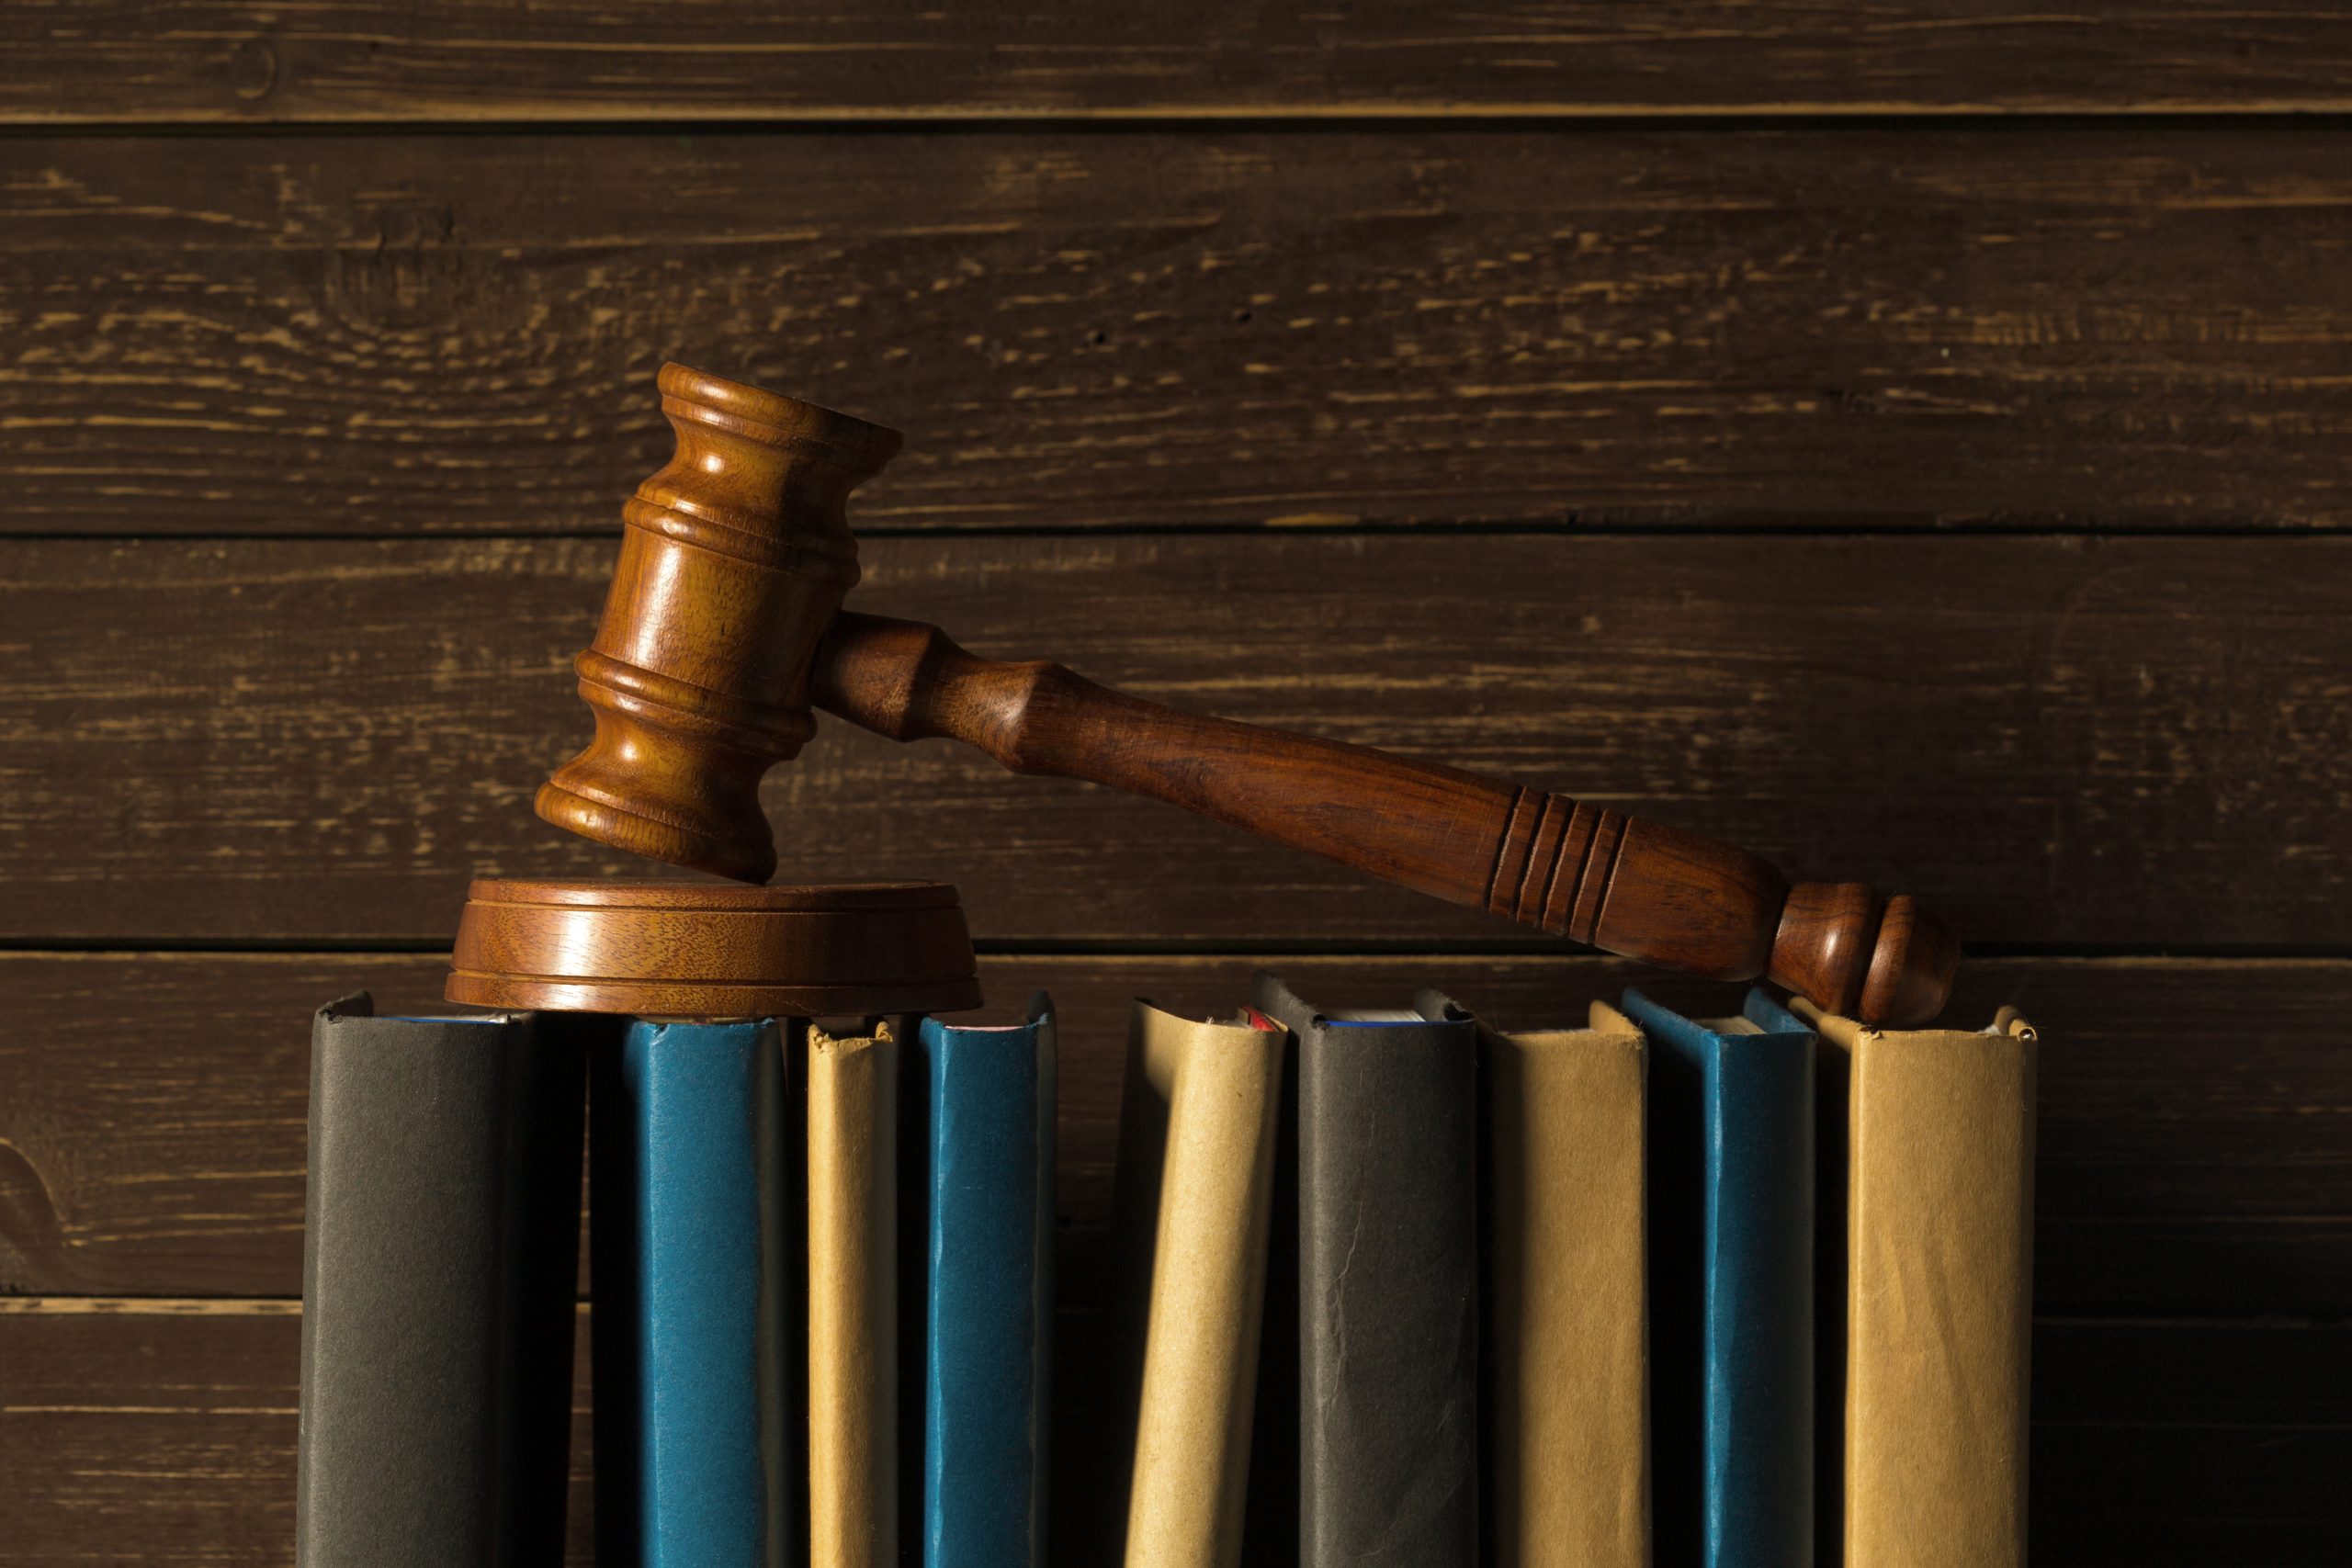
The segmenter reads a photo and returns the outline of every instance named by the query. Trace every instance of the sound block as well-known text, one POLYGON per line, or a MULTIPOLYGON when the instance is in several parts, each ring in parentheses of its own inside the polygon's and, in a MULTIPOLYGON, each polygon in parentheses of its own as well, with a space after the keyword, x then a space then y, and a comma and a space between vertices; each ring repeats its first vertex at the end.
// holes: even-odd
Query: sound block
POLYGON ((601 1012, 674 1019, 839 1016, 969 1009, 982 1000, 969 934, 956 888, 938 883, 858 884, 826 886, 754 886, 679 882, 556 881, 484 878, 473 881, 458 932, 445 997, 452 1002, 500 1009, 601 1012))

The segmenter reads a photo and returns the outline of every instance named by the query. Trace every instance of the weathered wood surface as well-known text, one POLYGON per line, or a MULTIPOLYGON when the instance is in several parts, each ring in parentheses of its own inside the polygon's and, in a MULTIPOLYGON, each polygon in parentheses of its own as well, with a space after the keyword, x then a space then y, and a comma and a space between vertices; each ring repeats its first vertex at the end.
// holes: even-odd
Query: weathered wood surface
MULTIPOLYGON (((1966 968, 1951 1018, 1982 1022, 2002 1000, 2016 1000, 2044 1031, 2038 1180, 2038 1298, 2044 1312, 2181 1315, 2332 1314, 2352 1307, 2352 1099, 2339 1061, 2343 1019, 2352 1015, 2352 963, 2003 959, 1966 968)), ((39 1023, 0 1033, 0 1294, 299 1295, 309 1016, 329 998, 366 986, 385 1011, 433 1009, 446 965, 435 957, 367 955, 0 955, 0 1016, 39 1023)), ((1137 957, 1015 955, 986 959, 982 976, 996 1011, 1008 1013, 1036 986, 1053 991, 1062 1021, 1060 1214, 1080 1237, 1105 1224, 1128 1001, 1136 993, 1200 1015, 1230 1010, 1257 964, 1275 966, 1317 998, 1374 1005, 1433 982, 1506 1025, 1555 1023, 1634 980, 1665 998, 1722 1009, 1733 989, 1662 978, 1616 961, 1527 957, 1137 957)), ((1077 1254, 1063 1280, 1068 1305, 1091 1305, 1097 1284, 1077 1254)))
MULTIPOLYGON (((1964 941, 2093 946, 2337 948, 2352 942, 2352 539, 1478 537, 1304 536, 873 540, 858 604, 942 624, 989 657, 1058 656, 1083 673, 1154 699, 1442 761, 1712 834, 1761 853, 1789 874, 1921 893, 1964 941)), ((567 669, 604 597, 611 541, 251 541, 30 542, 0 556, 0 938, 104 942, 447 942, 470 875, 643 874, 643 864, 537 822, 530 794, 589 730, 567 669)), ((1266 846, 1168 807, 1062 781, 1021 778, 944 741, 901 746, 831 723, 767 787, 787 882, 922 876, 958 883, 980 940, 1343 946, 1377 942, 1553 943, 1532 932, 1266 846)))
POLYGON ((1827 0, 1672 0, 1633 6, 1593 0, 1543 0, 1500 8, 1440 8, 1392 0, 1334 10, 1216 3, 1111 8, 1066 0, 1020 6, 890 0, 844 6, 727 1, 682 10, 646 0, 407 4, 358 0, 287 9, 232 0, 188 0, 93 11, 61 0, 16 0, 0 52, 0 119, 31 123, 885 118, 889 117, 1640 113, 2346 108, 2352 25, 2333 8, 2185 6, 2154 0, 2108 0, 2053 13, 1991 0, 1901 0, 1865 6, 1827 0))
MULTIPOLYGON (((300 1302, 51 1302, 0 1299, 0 1474, 8 1478, 0 1507, 0 1557, 13 1568, 102 1562, 248 1565, 292 1562, 300 1369, 300 1302)), ((576 1355, 568 1561, 593 1560, 588 1359, 583 1310, 576 1355)))
MULTIPOLYGON (((9 1477, 5 1556, 14 1565, 135 1561, 159 1567, 290 1561, 300 1320, 290 1303, 167 1303, 0 1302, 0 1472, 9 1477)), ((2352 1516, 2339 1481, 2352 1456, 2352 1425, 2335 1393, 2352 1373, 2352 1329, 2241 1325, 2175 1326, 2054 1320, 2036 1325, 2031 1522, 2037 1562, 2336 1566, 2352 1516)), ((573 1480, 567 1560, 591 1561, 585 1339, 594 1317, 584 1311, 572 1438, 573 1480)), ((1057 1467, 1091 1438, 1080 1419, 1055 1434, 1057 1467)), ((1055 1499, 1060 1510, 1099 1504, 1065 1485, 1055 1499)))
POLYGON ((2340 526, 2352 517, 2352 391, 2342 368, 2352 321, 2352 130, 2313 128, 1758 132, 1718 136, 1662 130, 910 134, 82 138, 0 140, 1 530, 102 533, 526 531, 601 529, 668 448, 647 392, 664 356, 904 427, 910 448, 854 508, 865 527, 1362 524, 2340 526))

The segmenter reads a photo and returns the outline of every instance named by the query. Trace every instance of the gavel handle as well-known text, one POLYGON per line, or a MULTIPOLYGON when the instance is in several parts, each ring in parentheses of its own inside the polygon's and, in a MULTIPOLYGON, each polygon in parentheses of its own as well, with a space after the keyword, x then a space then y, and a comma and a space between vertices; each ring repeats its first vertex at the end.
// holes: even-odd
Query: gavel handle
POLYGON ((811 695, 815 705, 897 741, 949 736, 978 747, 1013 772, 1081 779, 1161 801, 1455 903, 1479 908, 1614 953, 1723 980, 1769 976, 1835 1011, 1895 1024, 1922 1021, 1941 1009, 1958 958, 1957 945, 1905 896, 1886 900, 1860 885, 1790 884, 1760 857, 1699 834, 1434 763, 1408 761, 1374 750, 1173 709, 1097 685, 1050 661, 999 662, 973 658, 934 626, 844 612, 836 616, 815 657, 811 695))

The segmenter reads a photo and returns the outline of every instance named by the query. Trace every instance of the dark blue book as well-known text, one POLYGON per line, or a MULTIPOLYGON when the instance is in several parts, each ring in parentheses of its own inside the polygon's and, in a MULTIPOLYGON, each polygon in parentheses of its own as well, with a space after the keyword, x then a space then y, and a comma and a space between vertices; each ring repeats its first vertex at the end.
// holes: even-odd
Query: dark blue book
POLYGON ((922 1390, 922 1562, 928 1568, 1041 1568, 1046 1561, 1052 1295, 1057 1050, 1050 999, 1041 992, 1031 1002, 1027 1022, 1008 1027, 970 1027, 923 1018, 901 1068, 901 1104, 920 1101, 929 1126, 918 1160, 928 1160, 927 1180, 910 1182, 924 1207, 922 1390))
POLYGON ((1657 1562, 1715 1568, 1809 1568, 1813 1562, 1813 1444, 1815 1035, 1758 988, 1738 1018, 1692 1021, 1628 989, 1623 1007, 1650 1039, 1649 1172, 1655 1535, 1657 1562))
POLYGON ((796 1544, 792 1503, 797 1484, 788 1390, 796 1346, 790 1334, 789 1166, 781 1032, 772 1021, 707 1025, 637 1021, 596 1052, 591 1076, 592 1263, 598 1562, 640 1568, 763 1568, 783 1563, 796 1544))

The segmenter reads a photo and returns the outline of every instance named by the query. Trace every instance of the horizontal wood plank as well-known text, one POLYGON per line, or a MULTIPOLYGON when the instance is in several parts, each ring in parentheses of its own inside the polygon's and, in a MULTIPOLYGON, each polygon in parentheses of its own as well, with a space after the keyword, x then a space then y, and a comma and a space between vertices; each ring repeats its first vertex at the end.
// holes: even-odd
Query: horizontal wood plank
MULTIPOLYGON (((2352 1100, 2341 1070, 2342 1021, 2352 1014, 2352 963, 1987 959, 1964 970, 1953 1018, 1982 1021, 2003 1000, 2019 1003, 2043 1032, 2038 1172, 2037 1299, 2043 1312, 2220 1315, 2341 1314, 2352 1308, 2352 1100)), ((369 987, 385 1011, 433 1009, 446 964, 415 956, 0 954, 0 1014, 20 1022, 0 1035, 0 1293, 127 1295, 299 1295, 309 1014, 331 997, 369 987)), ((1256 964, 1270 964, 1331 1005, 1378 1004, 1434 982, 1505 1025, 1557 1023, 1632 981, 1669 1000, 1721 1010, 1736 993, 1600 960, 1541 957, 1139 957, 1022 955, 985 959, 982 977, 1000 1013, 1042 985, 1055 995, 1062 1022, 1060 1213, 1072 1248, 1062 1293, 1072 1309, 1100 1304, 1089 1239, 1106 1224, 1128 1000, 1137 993, 1202 1017, 1232 1010, 1256 964)))
POLYGON ((350 1, 286 9, 239 0, 183 0, 92 13, 61 0, 17 0, 0 69, 0 118, 21 123, 862 118, 886 116, 1479 114, 2083 110, 2345 108, 2352 24, 2326 7, 2223 8, 2108 0, 2053 13, 1991 0, 1895 0, 1865 7, 1815 0, 1665 0, 1632 6, 1594 0, 1539 0, 1505 8, 1437 8, 1394 0, 1329 9, 1216 3, 1105 8, 1070 0, 1015 6, 918 0, 874 0, 853 7, 722 0, 684 12, 646 0, 350 1))
MULTIPOLYGON (((1314 536, 904 538, 871 542, 860 607, 936 621, 994 657, 1049 655, 1143 696, 1450 762, 1713 833, 1761 852, 1796 877, 1859 879, 1925 897, 1968 942, 2109 947, 2352 946, 2352 539, 1714 538, 1314 536)), ((471 874, 642 874, 645 864, 538 823, 530 795, 589 729, 567 662, 590 634, 614 558, 608 540, 344 542, 26 541, 0 554, 0 939, 306 943, 447 940, 471 874)), ((1528 930, 1395 888, 1103 788, 1016 776, 947 741, 899 746, 832 720, 766 791, 787 883, 924 875, 960 884, 978 935, 996 942, 1340 945, 1444 942, 1555 946, 1528 930)))
MULTIPOLYGON (((120 1562, 184 1565, 292 1563, 300 1376, 300 1303, 84 1301, 53 1303, 0 1298, 0 1473, 8 1477, 0 1563, 11 1568, 120 1562)), ((593 1562, 592 1415, 584 1309, 576 1359, 566 1562, 593 1562)))
MULTIPOLYGON (((0 1539, 0 1562, 15 1568, 134 1560, 158 1568, 290 1562, 300 1320, 290 1303, 237 1303, 235 1310, 160 1310, 139 1303, 0 1302, 0 1472, 10 1478, 9 1529, 0 1539)), ((2142 1568, 2257 1561, 2271 1568, 2336 1564, 2351 1518, 2339 1480, 2352 1459, 2352 1432, 2336 1391, 2352 1372, 2352 1328, 2237 1325, 2177 1326, 2058 1321, 2036 1325, 2030 1517, 2035 1561, 2142 1568)), ((594 1317, 584 1311, 575 1406, 569 1562, 591 1562, 588 1444, 591 1409, 584 1346, 594 1317)), ((1104 1501, 1064 1485, 1055 1500, 1063 1521, 1104 1501)), ((1055 1434, 1057 1469, 1091 1436, 1071 1423, 1055 1434)))
POLYGON ((2352 131, 2335 128, 1701 133, 1670 130, 1114 133, 89 138, 0 140, 1 531, 99 533, 568 531, 601 528, 666 450, 650 378, 665 356, 854 410, 907 430, 909 449, 854 508, 864 525, 903 528, 1363 525, 2340 527, 2352 517, 2352 385, 2342 370, 2352 323, 2352 131))

